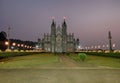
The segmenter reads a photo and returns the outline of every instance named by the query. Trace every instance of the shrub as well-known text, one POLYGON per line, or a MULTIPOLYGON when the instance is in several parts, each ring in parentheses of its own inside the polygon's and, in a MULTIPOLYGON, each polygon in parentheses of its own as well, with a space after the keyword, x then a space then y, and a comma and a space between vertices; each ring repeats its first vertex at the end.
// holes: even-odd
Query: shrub
POLYGON ((87 57, 88 56, 84 53, 79 53, 78 56, 80 60, 85 61, 85 60, 87 57))

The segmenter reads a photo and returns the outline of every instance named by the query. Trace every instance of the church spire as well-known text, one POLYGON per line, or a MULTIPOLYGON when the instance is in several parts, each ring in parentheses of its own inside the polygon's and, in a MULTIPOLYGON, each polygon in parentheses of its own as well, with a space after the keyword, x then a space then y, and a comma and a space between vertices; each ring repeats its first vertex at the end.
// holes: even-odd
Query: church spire
POLYGON ((63 26, 67 27, 66 21, 66 17, 63 17, 64 21, 63 22, 63 26))
POLYGON ((63 17, 64 20, 62 24, 62 31, 63 35, 67 35, 67 26, 66 21, 66 17, 63 17))
POLYGON ((54 20, 56 18, 52 17, 52 22, 51 27, 54 26, 56 26, 56 24, 54 20))
POLYGON ((56 31, 56 24, 54 20, 54 17, 52 17, 52 21, 51 28, 51 35, 55 35, 56 31))

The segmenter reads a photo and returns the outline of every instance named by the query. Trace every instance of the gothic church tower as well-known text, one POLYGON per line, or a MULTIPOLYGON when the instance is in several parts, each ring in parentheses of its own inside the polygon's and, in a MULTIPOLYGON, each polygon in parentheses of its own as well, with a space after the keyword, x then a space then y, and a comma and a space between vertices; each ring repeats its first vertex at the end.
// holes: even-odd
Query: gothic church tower
POLYGON ((56 23, 54 22, 54 18, 51 25, 51 52, 55 52, 56 39, 56 23))
POLYGON ((62 24, 61 23, 61 27, 60 25, 56 27, 56 23, 53 18, 51 25, 51 30, 50 34, 46 33, 48 34, 44 34, 44 37, 42 41, 42 49, 46 52, 50 52, 55 53, 55 52, 59 53, 66 52, 74 52, 76 48, 77 42, 75 41, 74 34, 70 34, 72 33, 68 34, 67 31, 67 26, 65 18, 64 19, 64 20, 62 24))
POLYGON ((62 24, 62 51, 65 52, 67 51, 67 25, 64 17, 64 22, 62 24))

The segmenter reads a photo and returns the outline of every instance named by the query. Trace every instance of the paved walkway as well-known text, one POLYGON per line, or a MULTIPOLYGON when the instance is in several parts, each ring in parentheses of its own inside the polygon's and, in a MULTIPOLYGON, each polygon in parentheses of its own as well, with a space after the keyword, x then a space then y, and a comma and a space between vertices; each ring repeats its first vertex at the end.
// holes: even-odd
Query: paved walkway
POLYGON ((77 63, 73 60, 68 57, 69 56, 59 55, 60 64, 61 63, 62 63, 66 65, 68 67, 78 67, 77 63))

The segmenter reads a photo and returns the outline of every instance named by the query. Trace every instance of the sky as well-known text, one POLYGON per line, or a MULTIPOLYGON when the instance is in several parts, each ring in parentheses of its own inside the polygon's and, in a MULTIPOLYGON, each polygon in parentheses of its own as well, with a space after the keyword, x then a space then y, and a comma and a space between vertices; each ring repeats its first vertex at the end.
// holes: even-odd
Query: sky
POLYGON ((50 17, 54 16, 56 21, 57 25, 61 25, 63 21, 63 17, 65 16, 66 18, 67 28, 67 32, 70 33, 74 33, 75 38, 79 38, 80 42, 80 45, 84 47, 88 47, 100 45, 107 45, 108 43, 108 32, 110 29, 112 36, 112 41, 113 45, 115 42, 116 46, 115 49, 120 49, 120 36, 119 38, 120 32, 120 0, 0 0, 0 31, 6 31, 7 33, 7 29, 10 25, 11 28, 10 33, 10 37, 14 39, 28 40, 33 41, 37 41, 38 38, 43 38, 43 34, 46 33, 50 33, 51 28, 52 18, 50 17))

